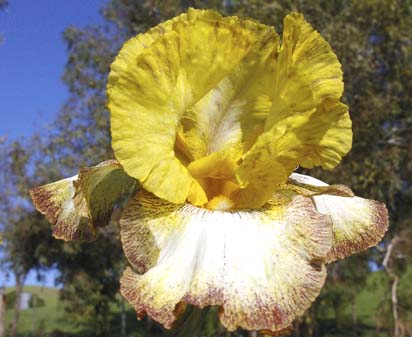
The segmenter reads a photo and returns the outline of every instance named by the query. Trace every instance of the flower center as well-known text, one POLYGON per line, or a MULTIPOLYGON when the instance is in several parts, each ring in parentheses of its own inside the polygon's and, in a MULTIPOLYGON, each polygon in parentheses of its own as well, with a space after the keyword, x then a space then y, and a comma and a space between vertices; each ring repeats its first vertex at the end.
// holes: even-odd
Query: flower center
POLYGON ((227 197, 223 195, 220 195, 213 198, 206 204, 206 208, 210 210, 217 211, 227 211, 233 209, 234 205, 234 202, 227 197))

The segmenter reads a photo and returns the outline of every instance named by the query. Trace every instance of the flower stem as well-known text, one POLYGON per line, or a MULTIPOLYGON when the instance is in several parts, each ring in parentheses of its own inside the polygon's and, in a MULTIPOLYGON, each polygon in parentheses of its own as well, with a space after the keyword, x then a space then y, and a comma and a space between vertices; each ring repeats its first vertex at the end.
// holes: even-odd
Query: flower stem
POLYGON ((209 308, 202 309, 192 306, 187 306, 184 312, 171 330, 165 331, 166 337, 195 337, 200 336, 199 332, 200 332, 204 322, 204 317, 208 314, 209 308))

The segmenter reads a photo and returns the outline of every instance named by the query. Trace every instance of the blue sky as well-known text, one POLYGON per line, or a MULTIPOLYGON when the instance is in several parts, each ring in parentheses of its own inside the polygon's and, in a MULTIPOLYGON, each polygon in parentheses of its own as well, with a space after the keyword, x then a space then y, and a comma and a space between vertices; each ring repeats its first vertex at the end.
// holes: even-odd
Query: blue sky
MULTIPOLYGON (((61 80, 67 55, 62 33, 66 27, 72 25, 80 27, 90 24, 96 24, 102 21, 98 10, 107 2, 104 0, 9 0, 9 5, 6 11, 0 11, 0 32, 3 41, 0 45, 0 137, 6 136, 10 139, 31 135, 35 130, 39 131, 52 121, 62 104, 68 96, 68 92, 61 80)), ((41 284, 53 286, 54 282, 55 271, 51 271, 45 274, 46 278, 41 284)), ((8 279, 5 274, 0 272, 0 284, 13 285, 13 279, 8 279)), ((35 273, 31 273, 27 280, 27 284, 39 284, 35 273)))
POLYGON ((0 137, 5 135, 9 138, 15 138, 24 135, 30 135, 35 130, 43 127, 52 120, 62 103, 67 97, 67 91, 61 80, 66 59, 66 49, 62 36, 63 30, 71 24, 80 27, 101 22, 99 10, 106 1, 102 0, 9 0, 9 5, 6 11, 0 12, 0 29, 3 39, 0 50, 0 137))

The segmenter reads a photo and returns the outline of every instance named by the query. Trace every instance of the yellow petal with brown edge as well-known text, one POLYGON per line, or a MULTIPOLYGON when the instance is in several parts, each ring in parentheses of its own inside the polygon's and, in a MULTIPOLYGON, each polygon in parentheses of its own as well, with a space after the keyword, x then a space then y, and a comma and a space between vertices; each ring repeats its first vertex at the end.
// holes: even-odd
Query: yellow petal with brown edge
POLYGON ((378 244, 384 235, 389 225, 388 214, 385 204, 379 202, 358 197, 352 195, 348 195, 349 188, 345 186, 339 185, 331 186, 319 180, 312 177, 294 173, 290 177, 289 182, 301 187, 303 185, 315 192, 311 197, 319 213, 330 215, 332 221, 333 231, 333 243, 332 248, 327 258, 328 263, 365 250, 378 244))
POLYGON ((193 106, 235 68, 248 53, 256 39, 254 33, 246 29, 235 20, 224 19, 217 15, 204 16, 200 15, 186 21, 180 20, 173 22, 171 31, 167 32, 142 51, 123 73, 116 73, 116 81, 108 84, 109 107, 111 114, 112 143, 116 157, 128 173, 140 181, 145 189, 152 192, 157 196, 175 203, 182 203, 187 199, 198 206, 207 202, 206 195, 201 187, 191 176, 185 167, 176 156, 174 152, 179 123, 184 113, 193 106), (162 177, 174 177, 165 181, 162 177))
POLYGON ((293 114, 307 111, 315 108, 326 100, 336 102, 341 98, 343 91, 343 85, 341 65, 329 44, 310 24, 306 22, 302 14, 292 13, 285 17, 281 47, 277 59, 273 92, 273 103, 269 117, 266 122, 265 129, 269 129, 280 120, 293 114))
POLYGON ((126 175, 119 163, 113 160, 109 160, 101 163, 97 166, 81 169, 79 175, 60 180, 56 182, 35 188, 30 191, 33 202, 36 207, 51 223, 55 225, 53 232, 54 237, 67 241, 77 240, 82 241, 92 241, 96 235, 95 228, 98 226, 104 226, 108 224, 115 204, 123 194, 131 190, 135 185, 137 181, 126 175))
POLYGON ((324 282, 326 274, 323 262, 330 249, 331 241, 330 217, 317 213, 310 199, 300 196, 289 198, 279 194, 261 210, 231 212, 211 211, 187 204, 176 205, 160 199, 142 190, 130 203, 120 219, 122 245, 128 259, 141 275, 135 273, 130 269, 126 270, 121 280, 121 293, 134 307, 140 317, 146 313, 167 328, 171 328, 176 319, 175 307, 180 303, 188 303, 202 308, 206 306, 221 306, 220 321, 230 332, 239 327, 248 330, 263 330, 280 331, 290 326, 295 317, 302 314, 318 294, 324 282))
POLYGON ((260 207, 270 195, 278 184, 285 183, 287 178, 295 169, 299 165, 310 167, 314 165, 320 165, 329 169, 337 165, 345 154, 350 150, 352 142, 351 122, 347 108, 344 104, 340 103, 333 105, 326 103, 321 105, 315 110, 289 116, 276 123, 270 130, 262 133, 249 151, 245 154, 236 174, 237 179, 242 187, 246 188, 249 184, 256 185, 265 177, 272 177, 271 184, 264 184, 259 192, 262 197, 249 207, 260 207))

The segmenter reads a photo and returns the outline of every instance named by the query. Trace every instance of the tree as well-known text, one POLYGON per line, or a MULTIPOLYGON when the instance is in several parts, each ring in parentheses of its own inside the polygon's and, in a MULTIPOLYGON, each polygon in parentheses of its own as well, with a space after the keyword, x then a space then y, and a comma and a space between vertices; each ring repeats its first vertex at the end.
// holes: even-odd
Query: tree
POLYGON ((0 263, 7 269, 12 272, 15 278, 16 296, 12 325, 11 336, 16 336, 18 327, 21 295, 26 276, 31 269, 39 269, 41 264, 38 252, 44 244, 46 235, 50 235, 50 231, 44 220, 33 208, 29 202, 29 197, 27 189, 29 185, 29 177, 27 173, 27 166, 29 162, 29 157, 25 149, 20 142, 15 141, 11 143, 2 143, 1 148, 2 155, 0 159, 3 175, 2 179, 1 198, 3 201, 0 207, 0 222, 3 228, 4 244, 2 248, 3 257, 0 263))
MULTIPOLYGON (((411 272, 410 264, 412 260, 412 229, 405 229, 394 236, 387 246, 385 257, 383 261, 383 265, 389 276, 392 282, 391 287, 391 292, 392 312, 394 324, 394 328, 393 337, 401 337, 405 336, 405 327, 402 321, 403 321, 400 310, 398 292, 398 287, 402 278, 402 274, 409 273, 411 272)), ((404 298, 410 298, 409 286, 406 291, 408 293, 404 298)), ((408 301, 406 304, 407 309, 411 310, 410 304, 408 301)), ((405 312, 401 313, 405 315, 405 312)))
POLYGON ((6 306, 6 300, 5 291, 4 287, 0 287, 0 337, 5 337, 5 324, 6 306))
MULTIPOLYGON (((6 333, 5 324, 6 302, 5 292, 4 288, 0 284, 0 337, 5 337, 5 331, 6 333)), ((7 0, 0 0, 0 10, 2 10, 8 5, 7 0)), ((3 230, 0 223, 0 245, 2 244, 3 238, 2 236, 3 230)), ((0 137, 0 145, 1 147, 3 143, 6 139, 4 137, 0 137)), ((0 45, 2 41, 2 37, 0 33, 0 45)))
MULTIPOLYGON (((0 11, 5 9, 8 5, 8 1, 6 0, 0 0, 0 11)), ((1 45, 3 37, 0 33, 0 45, 1 45)))

